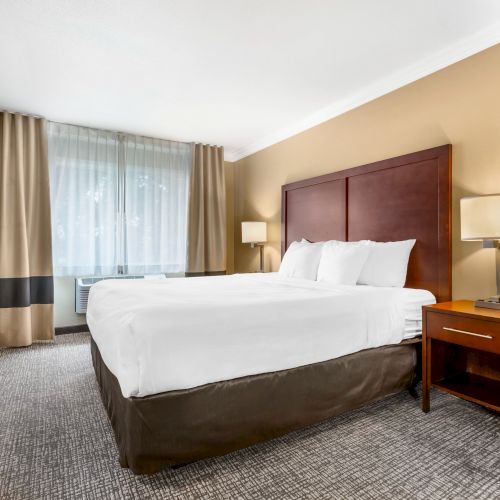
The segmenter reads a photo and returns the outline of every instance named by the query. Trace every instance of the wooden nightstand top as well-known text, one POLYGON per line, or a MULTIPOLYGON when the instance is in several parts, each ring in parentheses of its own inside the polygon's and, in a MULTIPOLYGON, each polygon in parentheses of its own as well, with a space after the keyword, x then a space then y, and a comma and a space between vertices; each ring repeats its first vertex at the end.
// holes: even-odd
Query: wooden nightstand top
POLYGON ((474 301, 466 300, 462 300, 458 301, 454 301, 435 304, 434 305, 424 306, 424 310, 431 312, 435 312, 452 315, 473 318, 484 320, 500 322, 500 310, 474 307, 474 301))

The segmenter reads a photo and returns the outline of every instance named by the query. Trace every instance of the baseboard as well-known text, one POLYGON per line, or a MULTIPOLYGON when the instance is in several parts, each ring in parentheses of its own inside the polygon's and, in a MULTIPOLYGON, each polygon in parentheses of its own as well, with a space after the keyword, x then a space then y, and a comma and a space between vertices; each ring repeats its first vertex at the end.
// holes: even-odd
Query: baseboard
POLYGON ((88 332, 89 328, 87 324, 79 324, 81 325, 76 325, 59 327, 55 327, 55 335, 69 334, 73 333, 88 332))

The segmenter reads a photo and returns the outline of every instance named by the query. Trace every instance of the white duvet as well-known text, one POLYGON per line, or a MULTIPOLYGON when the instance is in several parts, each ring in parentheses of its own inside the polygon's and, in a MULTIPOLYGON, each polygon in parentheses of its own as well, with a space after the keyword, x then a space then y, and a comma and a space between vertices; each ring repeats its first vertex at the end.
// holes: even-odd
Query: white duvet
POLYGON ((88 325, 105 363, 118 380, 124 397, 142 396, 195 387, 209 383, 262 373, 276 371, 328 360, 369 348, 398 343, 404 338, 409 309, 415 317, 422 303, 434 303, 434 297, 428 292, 421 290, 330 285, 313 281, 280 277, 275 273, 195 278, 174 278, 163 280, 104 280, 91 287, 87 316, 88 325), (409 303, 419 306, 407 308, 409 303))

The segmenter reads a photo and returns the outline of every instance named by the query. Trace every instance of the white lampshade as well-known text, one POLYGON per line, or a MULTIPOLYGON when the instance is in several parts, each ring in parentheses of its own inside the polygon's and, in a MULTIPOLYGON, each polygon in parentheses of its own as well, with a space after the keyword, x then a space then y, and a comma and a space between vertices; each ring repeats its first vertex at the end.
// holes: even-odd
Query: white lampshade
POLYGON ((267 241, 267 226, 266 222, 242 222, 242 243, 256 243, 263 242, 267 241))
POLYGON ((461 213, 461 240, 495 240, 500 239, 500 194, 462 198, 460 201, 461 213))

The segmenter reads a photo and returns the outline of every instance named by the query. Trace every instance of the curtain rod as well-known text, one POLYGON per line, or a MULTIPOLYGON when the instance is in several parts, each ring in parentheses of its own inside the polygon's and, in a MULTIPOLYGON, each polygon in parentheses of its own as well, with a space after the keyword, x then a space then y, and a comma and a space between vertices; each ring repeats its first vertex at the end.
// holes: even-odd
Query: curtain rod
POLYGON ((141 137, 147 139, 155 139, 186 144, 198 144, 207 145, 213 147, 221 147, 223 146, 208 144, 196 141, 181 141, 172 139, 168 139, 156 137, 147 136, 140 134, 133 133, 110 129, 105 129, 70 123, 63 122, 59 122, 52 120, 48 120, 43 116, 25 112, 19 111, 14 111, 4 108, 0 108, 0 112, 6 112, 10 114, 18 114, 18 115, 30 117, 38 119, 45 119, 49 122, 63 125, 79 127, 91 130, 101 130, 105 132, 115 133, 121 135, 141 137))
POLYGON ((168 139, 157 137, 147 136, 140 134, 110 129, 106 129, 74 124, 71 123, 59 122, 51 120, 47 120, 53 123, 69 126, 73 126, 87 129, 92 130, 100 130, 106 132, 129 136, 134 136, 143 138, 148 139, 155 139, 164 141, 175 142, 186 144, 198 144, 207 145, 213 147, 222 147, 222 146, 203 143, 198 141, 181 141, 172 139, 168 139))
POLYGON ((172 142, 176 142, 186 144, 193 144, 193 141, 181 141, 172 139, 168 139, 143 135, 134 133, 121 131, 119 130, 99 128, 82 125, 75 124, 73 123, 59 122, 52 120, 47 120, 52 123, 83 128, 91 130, 98 130, 106 132, 113 133, 126 136, 134 136, 143 138, 148 139, 154 139, 172 142))
POLYGON ((18 115, 30 117, 38 119, 45 119, 45 117, 43 116, 37 115, 30 113, 18 111, 15 111, 4 108, 0 108, 1 113, 2 112, 5 112, 11 114, 16 114, 18 115))

